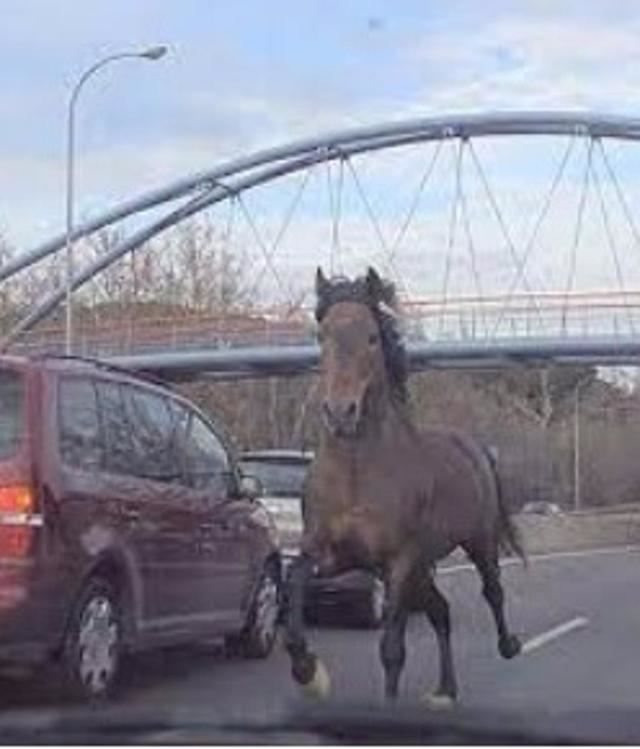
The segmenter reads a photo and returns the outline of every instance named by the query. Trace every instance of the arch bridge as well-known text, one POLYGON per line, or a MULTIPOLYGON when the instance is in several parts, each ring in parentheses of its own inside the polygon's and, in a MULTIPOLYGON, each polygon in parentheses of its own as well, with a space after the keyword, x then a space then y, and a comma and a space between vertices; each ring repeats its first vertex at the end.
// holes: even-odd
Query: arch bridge
MULTIPOLYGON (((72 279, 72 289, 80 294, 102 272, 138 252, 160 253, 155 238, 203 212, 212 217, 229 251, 242 250, 246 265, 257 277, 248 283, 251 305, 234 309, 236 329, 219 310, 180 319, 130 321, 109 338, 98 324, 76 331, 76 351, 175 377, 289 374, 317 367, 318 352, 312 337, 310 285, 319 259, 332 271, 353 273, 373 263, 396 282, 405 316, 413 367, 487 367, 587 363, 610 365, 637 364, 640 353, 640 235, 633 209, 640 180, 640 119, 569 112, 512 112, 423 118, 333 132, 233 159, 118 204, 77 226, 72 237, 83 248, 102 232, 118 229, 117 239, 85 262, 72 279), (241 220, 245 235, 233 237, 241 220)), ((35 302, 2 342, 5 351, 58 351, 63 331, 44 321, 65 300, 65 286, 61 283, 35 302)), ((0 266, 0 283, 10 284, 22 271, 54 258, 65 246, 62 233, 0 266)))

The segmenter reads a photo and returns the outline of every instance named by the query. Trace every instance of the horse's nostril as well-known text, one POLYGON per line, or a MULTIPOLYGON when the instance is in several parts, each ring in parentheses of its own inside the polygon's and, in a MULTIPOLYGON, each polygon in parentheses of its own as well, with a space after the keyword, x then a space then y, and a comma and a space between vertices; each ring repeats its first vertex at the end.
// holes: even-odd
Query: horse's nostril
POLYGON ((354 424, 358 414, 358 406, 356 401, 340 402, 332 405, 330 400, 324 400, 321 406, 325 423, 331 428, 338 427, 340 428, 349 427, 354 424))

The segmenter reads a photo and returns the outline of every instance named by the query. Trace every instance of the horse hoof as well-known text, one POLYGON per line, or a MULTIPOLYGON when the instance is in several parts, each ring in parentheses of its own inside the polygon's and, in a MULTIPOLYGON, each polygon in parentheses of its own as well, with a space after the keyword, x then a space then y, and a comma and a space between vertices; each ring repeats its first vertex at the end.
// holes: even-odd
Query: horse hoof
POLYGON ((449 695, 440 693, 427 693, 422 699, 423 704, 429 709, 444 711, 452 709, 455 705, 455 698, 449 695))
POLYGON ((510 635, 499 643, 499 651, 501 656, 506 659, 510 659, 518 655, 522 649, 521 643, 518 637, 514 635, 510 635))
POLYGON ((325 699, 329 696, 331 688, 331 682, 329 673, 323 662, 318 658, 315 662, 314 672, 311 680, 301 685, 301 689, 306 696, 315 699, 325 699))

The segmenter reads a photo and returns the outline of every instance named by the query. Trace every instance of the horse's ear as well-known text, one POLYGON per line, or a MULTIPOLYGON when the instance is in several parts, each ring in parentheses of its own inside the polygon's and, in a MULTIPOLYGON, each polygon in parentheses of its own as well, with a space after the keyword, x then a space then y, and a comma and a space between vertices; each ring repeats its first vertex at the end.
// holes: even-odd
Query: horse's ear
POLYGON ((322 297, 329 283, 324 274, 321 267, 318 266, 316 273, 316 283, 315 281, 316 294, 319 298, 322 297))
POLYGON ((396 295, 394 283, 382 279, 373 267, 369 267, 365 281, 366 281, 367 292, 371 301, 376 305, 383 304, 392 309, 396 306, 396 295))
POLYGON ((385 300, 385 284, 375 269, 369 266, 366 278, 367 291, 370 298, 373 302, 375 304, 385 300))

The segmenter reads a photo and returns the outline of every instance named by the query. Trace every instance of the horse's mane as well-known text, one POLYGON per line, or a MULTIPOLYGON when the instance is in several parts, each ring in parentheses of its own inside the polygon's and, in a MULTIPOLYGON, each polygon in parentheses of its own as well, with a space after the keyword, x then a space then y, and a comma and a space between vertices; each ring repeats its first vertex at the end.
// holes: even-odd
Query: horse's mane
POLYGON ((334 277, 324 282, 318 291, 315 315, 317 321, 321 322, 333 305, 343 302, 353 302, 366 305, 371 311, 378 325, 386 369, 389 380, 392 399, 404 405, 408 399, 408 391, 407 387, 408 371, 406 351, 399 328, 397 313, 397 298, 394 284, 387 280, 381 279, 376 275, 376 283, 372 284, 370 276, 362 276, 352 280, 345 277, 334 277))

